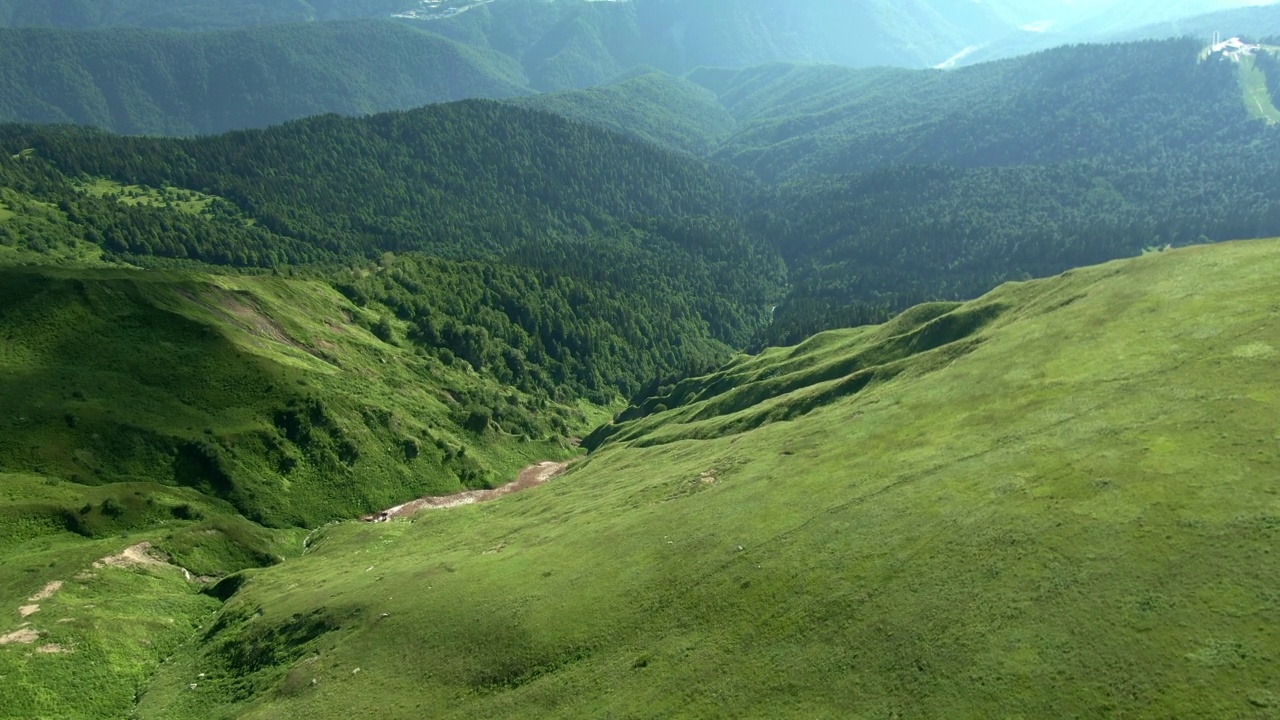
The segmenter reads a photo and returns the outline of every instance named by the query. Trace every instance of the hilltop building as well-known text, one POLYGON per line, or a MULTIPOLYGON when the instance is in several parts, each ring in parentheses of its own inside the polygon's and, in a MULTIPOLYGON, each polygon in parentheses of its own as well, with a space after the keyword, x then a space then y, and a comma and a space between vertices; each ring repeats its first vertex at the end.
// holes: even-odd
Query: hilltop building
POLYGON ((1253 55, 1260 49, 1260 45, 1246 43, 1237 36, 1226 40, 1221 40, 1220 35, 1215 32, 1214 41, 1209 50, 1210 56, 1221 54, 1225 58, 1238 62, 1242 57, 1253 55))

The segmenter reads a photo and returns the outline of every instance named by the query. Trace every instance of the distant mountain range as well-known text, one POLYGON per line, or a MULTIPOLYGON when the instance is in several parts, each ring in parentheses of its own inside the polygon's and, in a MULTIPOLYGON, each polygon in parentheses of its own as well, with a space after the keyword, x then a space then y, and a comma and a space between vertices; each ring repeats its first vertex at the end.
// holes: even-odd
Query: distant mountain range
POLYGON ((634 0, 619 2, 516 0, 420 2, 416 0, 361 0, 349 3, 224 0, 206 3, 115 0, 100 3, 0 0, 0 49, 0 120, 88 124, 123 133, 187 135, 263 126, 325 112, 356 115, 466 98, 505 98, 612 84, 653 68, 678 77, 697 71, 703 79, 716 75, 710 68, 740 69, 781 62, 916 68, 963 65, 1092 38, 1144 38, 1196 34, 1280 31, 1280 7, 1244 8, 1188 20, 1186 14, 1227 4, 1218 0, 1190 0, 1157 6, 1090 2, 1050 4, 1005 0, 991 2, 795 0, 783 12, 766 0, 634 0), (1138 24, 1163 19, 1163 23, 1136 30, 1138 24))
POLYGON ((527 93, 520 68, 507 58, 390 21, 367 20, 287 25, 194 33, 124 28, 84 31, 32 29, 0 30, 0 119, 47 123, 87 124, 125 133, 188 135, 270 125, 305 116, 328 113, 358 115, 473 97, 502 98, 527 93))

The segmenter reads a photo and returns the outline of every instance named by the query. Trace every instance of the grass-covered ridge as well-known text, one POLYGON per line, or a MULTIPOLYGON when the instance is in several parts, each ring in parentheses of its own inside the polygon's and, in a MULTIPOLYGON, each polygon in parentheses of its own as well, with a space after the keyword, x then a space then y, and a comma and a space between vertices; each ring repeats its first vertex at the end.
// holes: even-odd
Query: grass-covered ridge
POLYGON ((420 495, 490 485, 532 460, 554 454, 576 411, 534 400, 465 369, 375 335, 381 323, 394 333, 394 325, 319 282, 134 270, 7 270, 0 270, 0 331, 6 339, 0 354, 0 393, 8 409, 0 436, 0 467, 92 484, 135 480, 189 487, 231 503, 242 514, 263 524, 307 526, 374 510, 420 495), (478 402, 494 409, 482 424, 470 423, 468 411, 478 402))
POLYGON ((252 266, 319 279, 386 321, 379 330, 449 363, 457 357, 499 383, 568 402, 581 397, 605 405, 618 395, 629 396, 653 377, 716 366, 767 324, 769 303, 781 295, 785 272, 778 254, 733 215, 742 187, 733 177, 686 156, 544 114, 492 103, 465 103, 360 119, 321 117, 264 131, 185 141, 118 137, 78 128, 5 127, 13 148, 0 157, 0 198, 9 214, 0 218, 0 261, 81 266, 109 263, 162 267, 252 266), (88 154, 105 164, 90 168, 88 154))
POLYGON ((883 327, 834 332, 737 362, 716 375, 664 390, 669 408, 649 407, 575 469, 547 486, 499 501, 380 526, 339 524, 318 535, 306 556, 255 574, 212 626, 162 668, 140 699, 139 717, 333 718, 364 714, 386 717, 849 717, 1136 716, 1265 717, 1280 700, 1274 674, 1280 502, 1275 481, 1279 333, 1273 321, 1280 240, 1177 250, 1075 271, 1047 280, 1007 285, 973 303, 923 307, 883 327), (244 665, 244 648, 273 648, 244 665), (846 385, 869 370, 874 376, 857 389, 846 385))

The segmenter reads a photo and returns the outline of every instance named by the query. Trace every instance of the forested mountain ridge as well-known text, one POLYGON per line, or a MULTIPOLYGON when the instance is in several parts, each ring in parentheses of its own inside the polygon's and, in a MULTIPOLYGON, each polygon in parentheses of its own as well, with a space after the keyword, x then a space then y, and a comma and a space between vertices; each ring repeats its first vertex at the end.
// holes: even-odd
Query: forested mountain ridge
POLYGON ((112 27, 130 27, 185 30, 189 31, 233 28, 313 21, 343 20, 386 16, 417 6, 416 0, 0 0, 0 27, 51 27, 71 29, 90 29, 112 27))
POLYGON ((791 178, 776 194, 778 205, 757 216, 789 261, 794 291, 778 310, 767 343, 795 341, 820 328, 867 320, 930 299, 962 300, 1005 280, 1040 276, 1165 245, 1273 235, 1280 232, 1280 140, 1274 128, 1253 118, 1241 90, 1238 64, 1223 60, 1196 62, 1197 42, 1177 40, 1105 46, 1081 46, 944 73, 850 73, 847 95, 831 79, 839 70, 811 71, 819 91, 810 105, 795 102, 790 89, 803 85, 806 70, 781 68, 748 97, 765 110, 763 119, 742 124, 717 155, 770 177, 791 178))
POLYGON ((766 0, 703 0, 695 3, 666 0, 632 0, 628 2, 559 2, 548 4, 532 0, 499 0, 451 17, 430 21, 427 27, 478 47, 491 48, 520 60, 534 88, 551 90, 599 83, 638 65, 650 65, 677 75, 701 66, 743 68, 775 61, 828 62, 857 66, 894 65, 929 68, 978 39, 1006 26, 982 4, 911 0, 895 3, 878 0, 793 0, 784 9, 766 0))
MULTIPOLYGON (((918 302, 969 298, 1005 280, 1050 275, 1076 266, 1139 253, 1145 248, 1280 233, 1276 129, 1254 119, 1256 108, 1241 88, 1245 65, 1218 58, 1196 61, 1204 46, 1193 39, 1071 47, 951 71, 771 65, 741 71, 703 70, 687 77, 718 97, 722 108, 691 115, 693 105, 683 104, 679 123, 721 128, 724 111, 735 121, 711 157, 763 180, 750 214, 753 227, 772 242, 789 262, 791 290, 760 344, 795 343, 817 330, 878 320, 918 302)), ((583 119, 609 126, 628 114, 629 103, 602 91, 560 94, 559 105, 583 119)), ((634 133, 653 137, 651 126, 675 127, 676 115, 648 107, 634 133)), ((1280 70, 1265 52, 1256 59, 1265 81, 1280 89, 1280 70)))
POLYGON ((89 123, 115 132, 184 135, 268 125, 323 112, 357 115, 463 98, 498 98, 607 84, 652 67, 677 77, 711 68, 742 69, 770 63, 832 63, 854 67, 886 66, 930 68, 957 51, 963 62, 1007 55, 1004 40, 994 42, 1030 11, 1001 5, 914 0, 908 4, 861 0, 852 4, 823 0, 802 0, 783 12, 760 0, 718 0, 714 3, 643 0, 620 2, 500 0, 484 3, 406 4, 398 0, 368 0, 357 4, 246 2, 157 4, 144 0, 114 0, 108 3, 61 3, 59 11, 11 0, 0 11, 0 25, 18 28, 0 37, 0 120, 89 123), (188 21, 205 13, 210 22, 188 21))
POLYGON ((918 0, 899 7, 880 0, 860 0, 852 6, 830 0, 803 0, 784 12, 758 0, 719 0, 717 4, 637 0, 630 2, 503 0, 466 7, 468 11, 450 14, 451 4, 426 6, 403 0, 368 0, 358 3, 248 1, 176 4, 136 0, 50 4, 2 0, 0 26, 17 28, 0 36, 0 120, 92 124, 115 132, 182 135, 256 127, 326 112, 357 115, 461 98, 490 98, 599 85, 649 65, 679 75, 703 65, 738 67, 777 61, 829 61, 861 65, 891 63, 925 66, 934 55, 950 52, 976 30, 959 28, 975 23, 985 29, 990 20, 980 7, 959 10, 918 0), (382 21, 299 23, 377 16, 382 21), (851 32, 866 42, 848 43, 851 32))
POLYGON ((1172 151, 1216 138, 1235 139, 1240 101, 1231 64, 1196 62, 1202 44, 1189 39, 1061 48, 1024 57, 950 71, 858 70, 832 67, 768 66, 741 72, 721 97, 740 125, 715 156, 769 180, 792 180, 809 176, 854 173, 892 165, 932 163, 965 166, 1054 163, 1127 153, 1149 154, 1157 143, 1172 151))
POLYGON ((39 29, 0 30, 0 120, 91 125, 126 134, 193 135, 267 126, 310 115, 329 113, 360 115, 474 97, 502 98, 528 93, 519 67, 497 54, 480 51, 390 20, 302 24, 200 33, 129 29, 78 31, 39 29))
POLYGON ((963 56, 956 58, 956 65, 969 65, 1034 53, 1056 47, 1075 44, 1176 38, 1190 36, 1207 42, 1216 31, 1227 34, 1270 33, 1266 28, 1269 22, 1273 28, 1277 10, 1272 0, 1129 0, 1122 2, 1103 0, 1063 3, 1020 2, 994 2, 997 13, 1009 20, 1016 30, 999 37, 989 38, 969 48, 963 56))
POLYGON ((564 91, 531 95, 510 101, 516 104, 538 109, 601 127, 626 133, 647 141, 700 156, 710 155, 732 131, 736 124, 735 119, 710 90, 686 78, 677 77, 652 68, 641 68, 606 85, 578 91, 564 91))
POLYGON ((470 101, 360 119, 324 116, 264 130, 185 140, 121 137, 83 128, 19 126, 0 127, 10 217, 0 227, 6 245, 38 252, 63 252, 47 246, 62 238, 128 262, 192 261, 239 267, 276 268, 306 264, 361 266, 395 253, 428 253, 441 261, 407 258, 385 274, 316 271, 362 303, 373 303, 412 325, 412 339, 514 385, 567 398, 589 396, 603 403, 617 393, 629 394, 653 377, 719 361, 733 347, 741 347, 768 322, 768 306, 780 296, 784 270, 776 252, 743 225, 742 208, 749 185, 696 159, 547 114, 490 102, 470 101))
MULTIPOLYGON (((796 341, 817 330, 875 320, 920 301, 971 297, 1005 280, 1044 275, 1169 244, 1277 234, 1276 133, 1247 112, 1235 63, 1197 60, 1200 44, 1186 39, 1068 48, 952 71, 773 65, 741 71, 704 70, 681 79, 653 70, 631 74, 606 87, 530 97, 519 102, 682 150, 685 158, 552 117, 483 103, 464 103, 357 121, 325 116, 266 131, 181 141, 114 138, 81 131, 7 128, 11 152, 32 149, 67 173, 109 178, 124 185, 171 186, 225 198, 278 239, 237 242, 234 253, 189 242, 127 240, 113 251, 261 266, 420 250, 456 258, 507 259, 522 265, 551 269, 576 252, 578 237, 625 255, 668 246, 652 239, 710 234, 740 255, 709 260, 735 269, 718 278, 703 258, 664 269, 651 254, 634 282, 660 288, 671 271, 701 294, 714 339, 735 347, 796 341), (791 289, 766 334, 760 312, 782 275, 758 284, 751 265, 777 268, 763 253, 764 239, 788 262, 791 289), (695 230, 679 229, 687 217, 717 218, 695 230), (754 180, 714 166, 735 165, 754 180), (710 153, 712 166, 687 156, 710 153), (591 160, 607 150, 621 160, 591 160), (273 175, 254 169, 268 161, 273 175)), ((616 265, 606 261, 586 274, 616 282, 616 265)))
POLYGON ((499 0, 495 2, 391 0, 214 0, 208 1, 110 0, 91 2, 84 0, 0 0, 0 27, 56 27, 70 29, 141 27, 192 31, 290 23, 397 16, 415 18, 475 44, 491 46, 527 63, 532 78, 550 80, 578 73, 603 77, 645 62, 667 68, 730 63, 737 68, 775 60, 821 60, 864 65, 886 61, 925 66, 941 61, 974 39, 1004 27, 1004 22, 983 5, 920 0, 891 4, 881 0, 795 0, 784 13, 762 0, 714 0, 710 2, 673 2, 669 0, 630 0, 626 2, 499 0), (564 62, 571 56, 594 65, 575 71, 564 62), (601 68, 621 62, 629 63, 601 76, 601 68))
POLYGON ((1187 36, 1206 41, 1210 40, 1216 32, 1227 38, 1234 36, 1244 36, 1258 38, 1280 35, 1280 4, 1274 4, 1226 9, 1215 12, 1146 25, 1136 29, 1120 33, 1109 39, 1120 41, 1187 36))

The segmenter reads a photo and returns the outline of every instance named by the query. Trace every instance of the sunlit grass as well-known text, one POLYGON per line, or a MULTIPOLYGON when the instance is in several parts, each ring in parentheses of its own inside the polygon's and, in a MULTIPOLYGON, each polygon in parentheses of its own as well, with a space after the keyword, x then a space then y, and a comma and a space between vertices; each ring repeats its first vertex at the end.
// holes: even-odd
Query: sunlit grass
POLYGON ((1280 330, 1274 322, 1280 241, 1260 241, 1171 251, 1002 288, 971 304, 925 307, 886 326, 824 334, 795 349, 775 349, 683 387, 684 396, 621 429, 583 464, 542 488, 486 505, 422 515, 414 523, 333 526, 318 534, 306 556, 256 574, 226 608, 219 632, 186 647, 160 671, 138 708, 141 717, 339 718, 344 717, 1089 717, 1130 716, 1252 717, 1273 706, 1277 693, 1270 648, 1280 647, 1276 586, 1280 574, 1276 427, 1280 426, 1280 330), (254 670, 230 662, 254 642, 279 644, 280 653, 254 670), (851 375, 871 371, 874 381, 828 393, 835 364, 851 375))
POLYGON ((1277 109, 1270 94, 1267 83, 1268 79, 1265 73, 1256 63, 1255 59, 1251 56, 1244 56, 1239 63, 1239 76, 1242 90, 1247 108, 1252 116, 1266 121, 1270 124, 1280 123, 1280 109, 1277 109))
POLYGON ((205 210, 216 198, 196 191, 174 188, 154 188, 137 185, 126 185, 103 178, 94 178, 81 184, 82 192, 95 197, 115 196, 122 204, 172 208, 179 211, 194 214, 198 214, 205 210))

